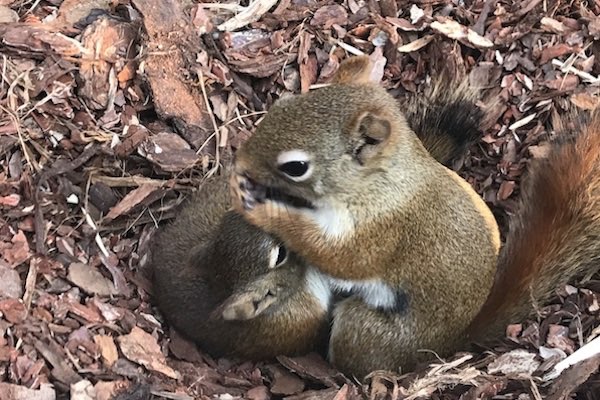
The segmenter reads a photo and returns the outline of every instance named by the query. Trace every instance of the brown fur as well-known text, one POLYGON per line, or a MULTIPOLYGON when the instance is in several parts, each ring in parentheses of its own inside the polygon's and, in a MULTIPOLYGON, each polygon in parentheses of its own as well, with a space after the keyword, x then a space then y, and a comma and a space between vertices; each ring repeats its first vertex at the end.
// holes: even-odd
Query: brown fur
MULTIPOLYGON (((296 266, 299 262, 275 272, 266 272, 264 268, 253 268, 242 261, 234 262, 233 257, 242 256, 270 238, 231 215, 227 216, 229 226, 251 232, 228 239, 235 250, 226 256, 225 268, 216 269, 213 261, 217 255, 204 253, 219 242, 215 236, 230 200, 222 183, 214 182, 204 187, 201 192, 193 197, 173 224, 157 237, 155 256, 155 287, 159 304, 168 320, 185 334, 194 339, 213 354, 230 354, 255 358, 262 355, 271 356, 279 352, 283 354, 298 353, 311 347, 310 340, 320 328, 312 325, 320 323, 320 314, 307 317, 310 323, 297 330, 290 320, 296 312, 297 302, 291 301, 284 303, 290 307, 287 314, 277 317, 262 317, 250 322, 209 320, 207 316, 228 307, 229 312, 235 313, 240 310, 230 304, 237 301, 243 313, 248 303, 240 300, 260 297, 264 291, 287 279, 287 285, 278 284, 279 290, 289 286, 290 293, 295 291, 294 284, 301 286, 305 283, 298 276, 304 269, 296 266), (244 348, 231 345, 246 335, 257 339, 252 342, 247 342, 244 348), (248 276, 236 275, 248 270, 248 276)), ((473 128, 468 116, 478 114, 474 92, 464 88, 460 90, 451 90, 452 96, 445 90, 430 89, 425 92, 422 103, 405 102, 402 108, 407 110, 411 125, 417 127, 419 136, 426 148, 440 163, 447 164, 456 156, 464 153, 469 142, 463 132, 470 132, 473 128), (461 121, 463 126, 448 124, 445 116, 454 114, 455 104, 460 103, 464 105, 461 121), (435 112, 428 112, 420 107, 435 107, 435 112)), ((319 310, 310 295, 303 292, 296 296, 308 305, 308 310, 319 310)), ((360 73, 367 60, 356 58, 355 71, 360 73)), ((367 73, 361 78, 365 83, 370 79, 367 73)))
POLYGON ((600 267, 600 112, 596 112, 590 122, 577 124, 569 137, 561 136, 559 142, 554 145, 546 159, 533 160, 528 175, 521 186, 522 192, 519 210, 510 222, 510 230, 499 261, 497 278, 489 297, 470 330, 472 337, 478 340, 486 340, 498 337, 508 324, 519 322, 530 315, 536 304, 545 304, 555 291, 575 276, 592 271, 600 267))
POLYGON ((410 128, 395 101, 383 88, 370 83, 354 84, 353 74, 363 75, 342 63, 337 84, 275 104, 255 133, 239 150, 232 180, 235 207, 251 222, 278 236, 290 247, 322 271, 336 278, 354 281, 378 279, 389 287, 407 294, 408 305, 404 311, 392 313, 374 308, 355 296, 336 307, 330 349, 333 362, 344 371, 360 377, 374 369, 409 368, 423 356, 417 353, 420 348, 431 349, 443 355, 454 351, 462 340, 462 334, 485 300, 492 284, 499 247, 499 236, 495 222, 489 210, 469 185, 433 159, 410 128), (285 178, 277 168, 277 159, 280 152, 296 149, 308 152, 315 166, 313 175, 305 182, 295 182, 285 178), (318 218, 308 210, 270 199, 268 193, 284 193, 313 203, 320 213, 318 218), (389 136, 377 134, 383 141, 369 139, 369 133, 375 127, 389 126, 389 136), (327 222, 325 226, 318 224, 319 219, 327 222), (326 211, 336 211, 331 217, 326 211))
POLYGON ((174 327, 199 344, 203 349, 216 356, 232 356, 254 359, 267 359, 283 354, 292 355, 305 353, 315 349, 321 344, 327 330, 328 312, 306 288, 307 267, 296 255, 290 253, 285 264, 273 270, 268 268, 269 252, 277 242, 273 238, 244 221, 239 215, 227 211, 229 203, 228 187, 225 179, 219 179, 203 186, 199 194, 195 195, 172 223, 156 237, 153 254, 154 289, 157 302, 164 316, 174 327), (217 312, 245 320, 225 321, 217 312), (253 314, 263 303, 267 309, 253 314))
MULTIPOLYGON (((469 146, 481 135, 480 124, 485 122, 488 114, 477 104, 480 92, 472 87, 467 79, 458 84, 454 81, 450 81, 446 75, 441 75, 425 87, 422 94, 407 96, 400 100, 400 106, 409 125, 431 155, 439 162, 449 167, 453 160, 465 154, 469 146)), ((346 60, 343 68, 339 69, 332 79, 333 84, 345 83, 366 84, 372 81, 370 73, 373 66, 368 57, 353 57, 346 60)))

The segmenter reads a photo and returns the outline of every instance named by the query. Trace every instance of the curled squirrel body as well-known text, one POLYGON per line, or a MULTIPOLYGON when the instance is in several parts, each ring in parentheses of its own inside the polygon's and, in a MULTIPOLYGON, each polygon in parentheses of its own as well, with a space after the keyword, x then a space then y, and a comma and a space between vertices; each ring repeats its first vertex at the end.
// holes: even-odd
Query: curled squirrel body
POLYGON ((367 57, 354 57, 342 63, 332 86, 275 103, 254 134, 238 151, 231 181, 233 205, 251 223, 280 238, 289 247, 329 277, 333 285, 353 291, 355 295, 335 306, 329 350, 330 360, 343 371, 361 378, 375 369, 405 370, 431 355, 418 350, 431 350, 442 356, 451 354, 473 338, 494 338, 503 333, 501 326, 531 313, 531 294, 544 301, 557 286, 596 263, 600 254, 599 157, 600 134, 596 118, 587 131, 553 153, 555 170, 570 179, 569 183, 548 178, 549 165, 534 166, 520 213, 513 222, 507 243, 501 254, 498 227, 488 207, 466 181, 434 160, 419 141, 394 99, 382 88, 368 80, 370 64, 367 57), (526 241, 534 237, 534 247, 527 248, 526 241), (546 205, 538 211, 536 200, 546 205))
POLYGON ((203 185, 200 192, 192 196, 175 220, 156 236, 152 253, 153 285, 155 298, 164 316, 177 330, 200 345, 202 349, 215 356, 229 356, 247 359, 269 359, 279 355, 296 355, 318 350, 325 345, 328 331, 330 293, 328 284, 318 272, 309 267, 297 256, 291 252, 285 255, 284 248, 273 237, 246 222, 240 215, 228 210, 230 201, 227 181, 223 176, 203 185))

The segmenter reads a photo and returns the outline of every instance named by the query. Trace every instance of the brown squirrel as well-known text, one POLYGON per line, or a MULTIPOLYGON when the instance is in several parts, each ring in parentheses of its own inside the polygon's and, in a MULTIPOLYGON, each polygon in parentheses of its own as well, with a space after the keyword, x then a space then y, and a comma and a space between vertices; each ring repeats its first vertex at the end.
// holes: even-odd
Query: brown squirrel
POLYGON ((360 377, 376 369, 409 369, 432 355, 418 350, 431 350, 444 357, 466 345, 469 339, 488 339, 504 333, 501 327, 525 317, 532 311, 531 298, 543 303, 559 285, 600 259, 600 133, 597 119, 570 144, 557 148, 548 161, 533 166, 530 182, 525 184, 522 209, 513 222, 506 245, 501 254, 498 227, 488 207, 467 182, 434 160, 416 136, 394 99, 381 86, 369 81, 370 63, 367 57, 353 57, 343 62, 329 87, 274 103, 252 137, 238 150, 231 182, 234 207, 250 222, 279 237, 291 249, 329 276, 333 285, 356 294, 335 306, 329 350, 330 361, 344 372, 360 377))
MULTIPOLYGON (((174 222, 156 236, 152 258, 155 298, 166 319, 183 334, 194 340, 212 354, 257 359, 283 354, 299 354, 318 348, 326 329, 328 296, 320 274, 308 267, 293 253, 285 254, 285 248, 272 237, 249 223, 241 216, 227 210, 230 202, 226 177, 219 177, 201 187, 201 193, 192 196, 174 222)), ((475 102, 478 94, 467 88, 454 88, 450 91, 438 90, 448 83, 438 82, 421 95, 402 99, 401 103, 428 151, 441 163, 447 164, 455 157, 462 154, 477 134, 477 122, 483 114, 475 102), (452 119, 459 104, 462 111, 459 120, 452 119)))
POLYGON ((229 211, 230 198, 227 180, 221 177, 204 184, 201 190, 191 198, 176 219, 157 235, 152 253, 153 285, 155 298, 165 318, 179 331, 199 344, 206 351, 215 356, 231 356, 249 359, 268 359, 283 354, 289 355, 304 354, 325 345, 329 321, 330 290, 321 275, 309 267, 272 237, 246 222, 239 214, 229 211))

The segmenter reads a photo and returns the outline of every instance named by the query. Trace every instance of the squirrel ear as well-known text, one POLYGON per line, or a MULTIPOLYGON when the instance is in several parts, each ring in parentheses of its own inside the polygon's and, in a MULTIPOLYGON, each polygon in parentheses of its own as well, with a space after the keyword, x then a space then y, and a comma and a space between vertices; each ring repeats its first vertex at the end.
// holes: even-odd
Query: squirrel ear
POLYGON ((392 130, 390 121, 384 117, 375 114, 371 112, 363 112, 356 120, 355 128, 353 134, 355 136, 354 141, 357 145, 354 149, 354 156, 360 164, 364 164, 379 154, 381 150, 388 142, 392 130))
POLYGON ((346 59, 341 63, 337 71, 332 78, 332 83, 337 84, 346 84, 355 83, 362 84, 376 81, 371 77, 374 66, 369 57, 367 56, 355 56, 346 59))
POLYGON ((222 319, 230 321, 250 320, 259 316, 279 300, 275 294, 269 290, 265 291, 251 290, 232 295, 216 308, 213 314, 216 318, 220 314, 222 319))

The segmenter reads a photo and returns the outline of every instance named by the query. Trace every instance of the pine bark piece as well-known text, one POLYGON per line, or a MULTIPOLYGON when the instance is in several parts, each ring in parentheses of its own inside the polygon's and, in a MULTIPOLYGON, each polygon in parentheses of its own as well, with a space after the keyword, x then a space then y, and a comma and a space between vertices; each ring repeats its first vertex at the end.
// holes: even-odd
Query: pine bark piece
POLYGON ((159 345, 154 337, 138 327, 134 327, 130 334, 119 337, 118 341, 121 351, 129 360, 139 364, 149 369, 163 374, 174 379, 179 379, 180 375, 178 372, 167 366, 165 357, 162 353, 159 345))
MULTIPOLYGON (((147 56, 144 68, 148 82, 152 91, 154 104, 157 114, 164 120, 175 119, 184 125, 184 130, 190 134, 189 140, 195 146, 200 146, 212 131, 211 123, 200 91, 185 81, 184 72, 189 69, 188 64, 196 60, 187 60, 186 56, 192 56, 198 54, 202 49, 200 39, 193 30, 189 18, 182 10, 179 4, 174 0, 133 0, 132 3, 143 16, 143 24, 148 35, 147 56)), ((198 68, 197 63, 189 68, 198 68)))
POLYGON ((118 21, 108 17, 103 17, 97 19, 84 30, 81 37, 82 45, 87 49, 88 56, 83 59, 79 70, 83 85, 79 91, 80 96, 84 97, 89 107, 96 110, 110 109, 114 106, 113 102, 117 87, 117 74, 127 65, 127 59, 132 58, 132 44, 136 39, 136 30, 133 24, 118 21))

